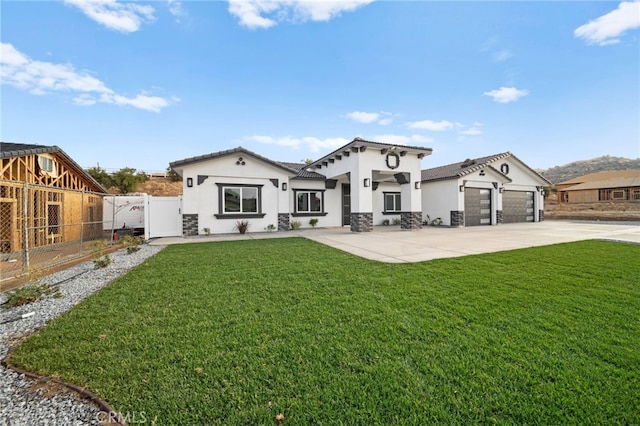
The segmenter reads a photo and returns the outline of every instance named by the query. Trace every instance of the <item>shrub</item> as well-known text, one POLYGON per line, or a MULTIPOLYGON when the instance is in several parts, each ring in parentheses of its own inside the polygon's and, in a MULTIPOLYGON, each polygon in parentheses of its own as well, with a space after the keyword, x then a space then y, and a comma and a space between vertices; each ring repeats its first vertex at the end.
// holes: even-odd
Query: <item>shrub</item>
POLYGON ((111 257, 107 254, 105 255, 97 258, 93 260, 95 268, 98 269, 107 267, 111 262, 111 257))
POLYGON ((310 219, 309 223, 312 227, 316 228, 314 227, 318 224, 319 220, 316 218, 312 218, 313 219, 310 219))
POLYGON ((272 232, 276 230, 276 229, 275 225, 271 224, 270 224, 264 229, 268 232, 272 232))
POLYGON ((296 220, 294 222, 293 220, 290 224, 292 230, 298 230, 301 226, 302 225, 300 221, 296 220))
POLYGON ((241 234, 245 234, 247 231, 249 227, 249 221, 247 220, 241 220, 237 221, 234 227, 235 230, 239 230, 237 231, 241 234))
POLYGON ((210 228, 206 227, 202 229, 204 230, 202 231, 206 234, 205 235, 209 236, 211 232, 210 228))
POLYGON ((129 246, 125 249, 127 249, 127 254, 131 254, 136 252, 140 250, 140 247, 137 245, 131 245, 133 246, 129 246))
POLYGON ((384 226, 388 226, 390 225, 390 221, 389 219, 385 219, 382 221, 382 225, 384 226))
POLYGON ((399 218, 394 218, 392 224, 395 225, 401 225, 401 219, 399 218))
POLYGON ((57 298, 63 297, 59 287, 53 287, 48 284, 40 284, 38 281, 24 286, 8 293, 7 295, 7 299, 4 304, 10 307, 20 306, 39 301, 43 296, 50 295, 57 298))

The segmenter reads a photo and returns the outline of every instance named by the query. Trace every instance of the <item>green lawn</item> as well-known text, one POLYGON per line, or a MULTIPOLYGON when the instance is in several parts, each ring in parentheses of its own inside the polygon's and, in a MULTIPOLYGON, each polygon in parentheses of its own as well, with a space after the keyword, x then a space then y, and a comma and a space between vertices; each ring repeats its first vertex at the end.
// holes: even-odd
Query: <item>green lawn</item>
POLYGON ((353 424, 512 423, 558 424, 562 423, 639 424, 640 416, 640 245, 591 241, 411 264, 384 264, 366 260, 300 238, 173 245, 73 309, 21 344, 12 356, 16 365, 86 386, 121 412, 140 412, 162 424, 276 424, 275 415, 285 414, 284 424, 353 424))

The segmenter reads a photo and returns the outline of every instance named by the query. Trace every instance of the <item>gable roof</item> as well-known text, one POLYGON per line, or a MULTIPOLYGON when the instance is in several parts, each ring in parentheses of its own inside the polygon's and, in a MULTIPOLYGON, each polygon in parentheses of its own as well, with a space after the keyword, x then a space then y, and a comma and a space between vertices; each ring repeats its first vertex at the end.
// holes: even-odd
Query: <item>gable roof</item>
POLYGON ((74 170, 88 181, 103 193, 108 193, 107 189, 105 188, 90 175, 59 147, 55 145, 51 146, 32 144, 26 144, 6 142, 0 142, 0 158, 11 158, 42 154, 56 154, 65 160, 74 170))
POLYGON ((510 157, 516 160, 525 167, 532 173, 549 185, 552 183, 523 162, 510 152, 506 152, 484 157, 480 157, 475 159, 467 159, 463 161, 433 168, 427 169, 421 171, 421 178, 422 182, 430 182, 453 179, 458 179, 480 170, 486 167, 490 167, 495 172, 503 176, 510 181, 512 180, 495 168, 489 166, 493 163, 502 159, 510 157))
POLYGON ((301 163, 279 162, 289 168, 293 169, 297 171, 297 175, 294 179, 317 180, 326 180, 326 176, 312 171, 308 171, 309 165, 305 163, 301 163))
POLYGON ((640 178, 640 169, 628 169, 624 170, 618 170, 604 171, 596 172, 577 177, 558 183, 557 185, 579 184, 589 182, 605 181, 610 179, 627 178, 640 178))
POLYGON ((309 167, 315 166, 330 158, 334 157, 344 151, 358 147, 369 147, 382 149, 399 148, 408 151, 412 151, 415 153, 423 155, 430 155, 433 149, 425 147, 402 145, 391 143, 386 143, 370 141, 357 137, 352 140, 352 141, 317 160, 310 164, 309 167))
POLYGON ((292 174, 298 174, 297 170, 287 166, 283 163, 277 162, 260 155, 240 146, 235 148, 192 157, 176 161, 170 163, 170 168, 179 168, 183 166, 209 160, 223 157, 234 154, 239 154, 248 155, 281 169, 292 174))
POLYGON ((632 170, 636 173, 615 174, 606 172, 593 174, 602 174, 604 178, 599 180, 591 179, 581 183, 562 189, 562 191, 590 190, 595 189, 627 188, 628 187, 640 187, 640 170, 632 170), (612 176, 608 178, 607 176, 612 176))

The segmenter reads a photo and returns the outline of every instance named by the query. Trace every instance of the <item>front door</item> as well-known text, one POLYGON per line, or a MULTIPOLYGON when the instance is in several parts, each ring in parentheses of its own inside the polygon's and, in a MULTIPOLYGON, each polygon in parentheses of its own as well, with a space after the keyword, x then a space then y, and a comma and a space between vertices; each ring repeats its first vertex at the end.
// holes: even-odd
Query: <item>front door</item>
POLYGON ((342 184, 342 226, 350 225, 351 204, 350 199, 350 184, 342 184))

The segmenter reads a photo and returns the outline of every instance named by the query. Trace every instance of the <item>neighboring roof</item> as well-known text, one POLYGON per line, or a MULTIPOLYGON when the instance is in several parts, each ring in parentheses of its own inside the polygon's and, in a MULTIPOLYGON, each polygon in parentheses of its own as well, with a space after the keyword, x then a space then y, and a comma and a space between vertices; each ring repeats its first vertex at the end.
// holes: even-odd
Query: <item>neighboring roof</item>
POLYGON ((284 163, 280 163, 269 159, 242 147, 238 147, 232 149, 215 152, 208 154, 192 157, 176 161, 170 163, 170 167, 174 168, 192 164, 199 162, 223 157, 234 154, 240 154, 252 156, 271 165, 293 174, 297 174, 298 170, 285 166, 284 163))
POLYGON ((301 163, 279 162, 286 167, 293 169, 297 171, 297 175, 294 179, 317 180, 326 180, 326 176, 312 171, 308 171, 309 165, 305 163, 301 163))
POLYGON ((97 187, 98 190, 104 193, 108 193, 108 191, 60 148, 56 145, 50 146, 31 144, 27 144, 4 142, 0 142, 0 158, 9 158, 26 156, 31 155, 55 153, 64 159, 73 169, 87 180, 97 187))
POLYGON ((512 180, 508 177, 495 168, 491 167, 490 164, 505 158, 512 157, 524 166, 532 173, 551 186, 551 182, 538 173, 523 162, 509 151, 502 153, 474 159, 467 159, 463 161, 433 168, 427 169, 421 171, 421 178, 422 182, 429 182, 461 178, 484 168, 489 167, 499 174, 505 177, 508 181, 512 180))
POLYGON ((412 151, 417 154, 429 155, 433 152, 431 148, 415 146, 411 146, 388 143, 369 141, 356 137, 354 140, 319 159, 310 164, 309 167, 312 167, 325 161, 344 151, 348 150, 355 147, 372 147, 382 149, 399 148, 408 151, 412 151))
POLYGON ((627 177, 617 177, 609 179, 589 181, 562 189, 562 191, 570 191, 585 190, 600 189, 621 188, 636 187, 640 187, 640 170, 637 171, 637 176, 627 177))
POLYGON ((604 171, 592 173, 577 177, 558 183, 557 185, 579 184, 587 182, 605 181, 605 180, 621 178, 640 178, 640 169, 629 169, 625 170, 620 170, 604 171))

